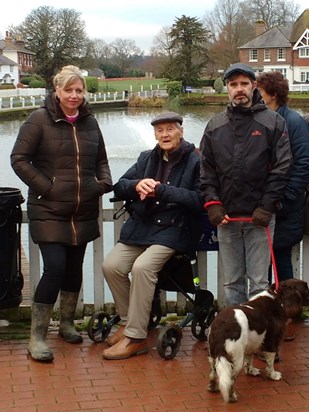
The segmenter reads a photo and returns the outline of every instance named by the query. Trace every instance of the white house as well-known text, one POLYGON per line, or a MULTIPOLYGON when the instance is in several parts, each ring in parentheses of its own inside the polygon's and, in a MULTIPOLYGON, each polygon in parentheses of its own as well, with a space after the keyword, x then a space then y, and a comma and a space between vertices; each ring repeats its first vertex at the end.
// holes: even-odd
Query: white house
POLYGON ((1 55, 0 56, 0 84, 13 84, 16 86, 19 81, 19 68, 17 63, 5 56, 1 55))

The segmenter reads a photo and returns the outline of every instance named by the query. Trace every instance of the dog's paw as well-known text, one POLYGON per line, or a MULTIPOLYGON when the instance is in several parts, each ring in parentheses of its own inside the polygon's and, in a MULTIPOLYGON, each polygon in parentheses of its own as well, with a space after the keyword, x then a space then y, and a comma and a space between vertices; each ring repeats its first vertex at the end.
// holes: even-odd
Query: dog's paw
POLYGON ((211 381, 208 386, 208 391, 213 392, 219 392, 219 389, 217 383, 213 381, 211 381))
POLYGON ((249 375, 256 376, 260 375, 260 369, 256 368, 252 366, 248 366, 246 367, 245 368, 245 373, 249 375))
POLYGON ((237 402, 238 398, 236 393, 234 392, 233 391, 230 395, 229 400, 229 402, 234 403, 232 402, 237 402))
POLYGON ((282 375, 281 372, 280 372, 273 370, 271 371, 267 371, 267 376, 272 380, 280 380, 282 379, 282 375))

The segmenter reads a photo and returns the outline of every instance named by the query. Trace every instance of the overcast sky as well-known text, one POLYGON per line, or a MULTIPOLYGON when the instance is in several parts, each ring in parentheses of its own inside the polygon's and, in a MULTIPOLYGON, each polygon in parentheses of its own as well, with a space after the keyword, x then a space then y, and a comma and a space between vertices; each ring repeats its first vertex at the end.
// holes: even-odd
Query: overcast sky
MULTIPOLYGON (((81 19, 85 21, 86 25, 86 33, 91 38, 99 38, 109 43, 118 38, 135 40, 136 46, 145 51, 150 50, 153 42, 153 38, 160 32, 161 28, 172 25, 177 17, 184 15, 192 17, 203 18, 206 12, 212 9, 215 2, 196 0, 95 0, 89 1, 85 0, 32 0, 28 1, 18 2, 10 11, 7 0, 2 7, 2 11, 0 15, 0 38, 4 38, 6 31, 10 25, 17 25, 24 21, 25 17, 40 6, 50 6, 56 9, 64 8, 73 9, 81 13, 81 19)), ((294 2, 301 6, 301 13, 308 5, 308 0, 298 0, 294 2)))

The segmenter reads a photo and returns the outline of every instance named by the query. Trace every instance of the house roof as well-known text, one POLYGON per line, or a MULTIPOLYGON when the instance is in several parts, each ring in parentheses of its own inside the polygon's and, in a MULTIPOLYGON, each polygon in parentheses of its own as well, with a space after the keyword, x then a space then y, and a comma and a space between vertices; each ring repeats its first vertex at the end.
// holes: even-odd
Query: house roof
POLYGON ((291 44, 295 44, 309 26, 309 9, 306 9, 298 18, 294 24, 290 26, 286 26, 282 27, 276 26, 262 33, 250 41, 239 47, 237 49, 268 48, 287 48, 291 47, 291 44))
POLYGON ((24 47, 24 43, 22 42, 17 42, 8 45, 5 41, 6 40, 0 40, 0 49, 7 51, 12 51, 21 52, 23 53, 35 55, 35 53, 25 48, 24 47))
POLYGON ((254 49, 263 48, 275 48, 279 47, 283 48, 292 46, 289 39, 292 31, 292 27, 281 27, 275 26, 256 37, 250 41, 239 47, 239 49, 256 48, 254 49))
POLYGON ((18 64, 12 60, 6 57, 7 56, 0 55, 0 65, 3 65, 18 66, 18 64))
POLYGON ((293 29, 290 38, 291 43, 296 43, 307 28, 309 28, 309 9, 306 9, 299 17, 296 21, 293 26, 293 29))

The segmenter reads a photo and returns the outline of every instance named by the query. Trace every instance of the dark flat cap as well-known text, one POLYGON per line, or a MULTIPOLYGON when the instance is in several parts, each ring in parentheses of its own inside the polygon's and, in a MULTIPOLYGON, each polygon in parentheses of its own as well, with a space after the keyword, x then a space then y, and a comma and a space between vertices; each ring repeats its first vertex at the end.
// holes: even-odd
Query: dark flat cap
POLYGON ((241 73, 245 75, 254 80, 256 80, 256 77, 254 72, 251 67, 245 64, 241 63, 236 63, 232 65, 225 71, 224 76, 224 80, 228 79, 228 78, 237 73, 241 73))
POLYGON ((174 123, 178 122, 181 126, 183 122, 183 118, 178 113, 174 112, 163 112, 157 116, 151 121, 151 125, 153 125, 153 126, 160 123, 169 122, 174 123))

